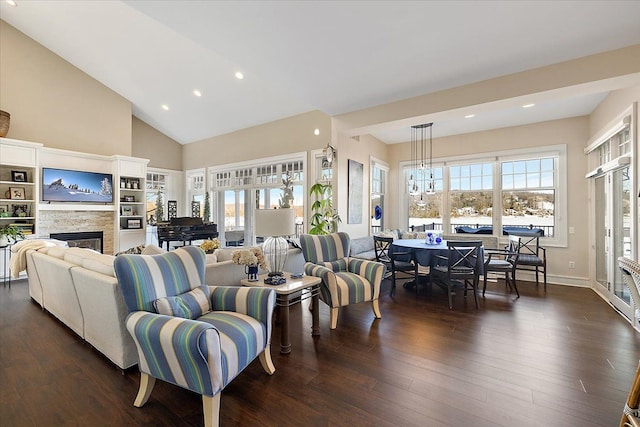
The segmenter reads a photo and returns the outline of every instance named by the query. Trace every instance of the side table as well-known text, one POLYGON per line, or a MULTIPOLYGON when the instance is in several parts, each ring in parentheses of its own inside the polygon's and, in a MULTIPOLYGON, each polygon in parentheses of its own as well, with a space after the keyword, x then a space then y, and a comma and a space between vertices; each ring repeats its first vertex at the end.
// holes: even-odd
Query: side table
POLYGON ((242 286, 261 287, 268 287, 276 290, 276 306, 279 307, 281 324, 281 354, 287 354, 291 353, 291 346, 289 334, 289 307, 308 298, 312 298, 312 336, 316 336, 320 335, 319 324, 319 299, 321 279, 317 277, 309 276, 304 276, 298 279, 291 278, 289 273, 285 273, 287 282, 280 285, 269 285, 264 283, 264 279, 269 275, 266 274, 260 275, 258 281, 250 282, 246 279, 241 280, 242 286), (291 296, 306 289, 310 292, 303 292, 300 299, 292 300, 291 296))

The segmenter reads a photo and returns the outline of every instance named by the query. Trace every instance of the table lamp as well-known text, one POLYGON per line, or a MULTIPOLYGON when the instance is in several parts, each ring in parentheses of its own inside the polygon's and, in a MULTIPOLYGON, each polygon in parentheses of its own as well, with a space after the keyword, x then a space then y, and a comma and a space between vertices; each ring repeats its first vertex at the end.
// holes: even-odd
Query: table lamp
POLYGON ((283 236, 289 236, 295 234, 295 211, 292 209, 257 209, 255 212, 255 230, 257 236, 265 237, 263 245, 263 250, 268 266, 270 276, 278 275, 282 275, 288 252, 288 243, 283 236))

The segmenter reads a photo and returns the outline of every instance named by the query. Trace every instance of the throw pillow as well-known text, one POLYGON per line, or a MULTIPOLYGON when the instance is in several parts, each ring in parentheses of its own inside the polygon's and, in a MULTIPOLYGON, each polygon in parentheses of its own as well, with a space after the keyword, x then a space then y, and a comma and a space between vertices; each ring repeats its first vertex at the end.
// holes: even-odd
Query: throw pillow
POLYGON ((160 247, 154 244, 150 244, 145 247, 144 248, 141 253, 143 255, 154 255, 166 253, 167 251, 160 247))
POLYGON ((211 311, 210 294, 209 286, 204 285, 187 292, 176 296, 159 298, 154 303, 156 311, 160 314, 190 319, 194 320, 211 311))
POLYGON ((142 253, 145 247, 144 243, 143 245, 138 246, 127 249, 127 250, 116 253, 115 256, 118 256, 122 254, 133 254, 138 255, 142 253))

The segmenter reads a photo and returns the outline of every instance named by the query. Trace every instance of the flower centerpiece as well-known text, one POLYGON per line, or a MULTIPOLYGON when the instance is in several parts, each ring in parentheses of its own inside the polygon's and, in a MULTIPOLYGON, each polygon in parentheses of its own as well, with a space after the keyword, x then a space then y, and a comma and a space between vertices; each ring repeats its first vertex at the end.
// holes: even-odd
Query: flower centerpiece
POLYGON ((235 264, 244 265, 249 281, 258 281, 258 267, 266 270, 267 267, 263 252, 260 248, 256 247, 251 248, 235 250, 232 253, 232 260, 235 264))
POLYGON ((220 248, 220 241, 217 238, 205 240, 200 244, 200 247, 204 252, 208 254, 212 254, 215 250, 216 249, 220 248))

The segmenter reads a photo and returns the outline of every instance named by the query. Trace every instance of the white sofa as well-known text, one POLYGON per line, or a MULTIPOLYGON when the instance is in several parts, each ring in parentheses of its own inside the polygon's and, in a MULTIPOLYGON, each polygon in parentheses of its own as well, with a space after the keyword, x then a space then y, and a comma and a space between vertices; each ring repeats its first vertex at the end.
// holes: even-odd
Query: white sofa
MULTIPOLYGON (((125 327, 125 321, 128 311, 119 288, 113 266, 114 256, 101 254, 88 249, 60 247, 56 246, 28 250, 25 255, 30 297, 102 353, 122 370, 137 364, 137 353, 134 343, 125 327)), ((205 283, 209 285, 218 285, 237 286, 246 275, 244 267, 233 263, 230 259, 233 249, 216 250, 222 261, 218 261, 216 255, 207 255, 205 283)), ((290 249, 285 271, 303 271, 304 260, 300 249, 290 249)), ((144 253, 151 254, 164 250, 154 247, 144 253)))

